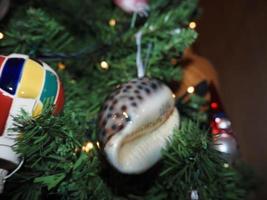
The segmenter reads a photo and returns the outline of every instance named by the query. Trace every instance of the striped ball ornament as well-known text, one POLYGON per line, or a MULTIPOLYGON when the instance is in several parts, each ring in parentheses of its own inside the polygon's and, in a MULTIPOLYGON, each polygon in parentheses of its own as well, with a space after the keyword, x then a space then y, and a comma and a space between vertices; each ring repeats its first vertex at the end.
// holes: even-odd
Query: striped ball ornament
POLYGON ((26 55, 18 54, 12 54, 8 56, 0 56, 0 127, 0 136, 4 136, 8 134, 8 129, 12 127, 13 121, 13 116, 17 116, 21 111, 23 109, 34 117, 42 113, 44 102, 49 99, 54 103, 55 107, 54 114, 58 113, 62 108, 64 103, 64 97, 63 88, 58 76, 53 69, 43 62, 30 58, 26 55))

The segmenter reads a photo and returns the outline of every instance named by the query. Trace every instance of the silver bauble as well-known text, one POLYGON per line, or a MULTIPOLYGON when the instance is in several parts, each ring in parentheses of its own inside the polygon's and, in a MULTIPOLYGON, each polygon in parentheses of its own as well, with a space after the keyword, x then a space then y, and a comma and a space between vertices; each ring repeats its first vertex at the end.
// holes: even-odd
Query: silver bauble
POLYGON ((235 161, 235 160, 238 156, 239 152, 238 149, 238 145, 236 139, 231 135, 227 133, 222 133, 214 136, 214 148, 220 152, 223 153, 223 158, 224 158, 229 162, 231 163, 235 161))

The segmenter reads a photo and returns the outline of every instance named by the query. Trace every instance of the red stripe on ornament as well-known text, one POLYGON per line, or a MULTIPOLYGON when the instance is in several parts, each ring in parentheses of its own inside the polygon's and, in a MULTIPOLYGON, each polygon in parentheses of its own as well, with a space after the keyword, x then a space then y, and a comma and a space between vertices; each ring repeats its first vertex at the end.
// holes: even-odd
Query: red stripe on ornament
POLYGON ((5 57, 4 56, 0 56, 0 70, 1 68, 3 63, 5 59, 5 57))
POLYGON ((5 129, 6 123, 7 120, 9 116, 10 110, 12 103, 12 98, 6 95, 7 93, 0 90, 0 106, 1 104, 0 109, 0 136, 2 136, 5 129))
POLYGON ((59 89, 56 101, 55 102, 55 107, 54 114, 58 114, 62 109, 64 104, 64 91, 63 86, 60 80, 59 83, 59 89))

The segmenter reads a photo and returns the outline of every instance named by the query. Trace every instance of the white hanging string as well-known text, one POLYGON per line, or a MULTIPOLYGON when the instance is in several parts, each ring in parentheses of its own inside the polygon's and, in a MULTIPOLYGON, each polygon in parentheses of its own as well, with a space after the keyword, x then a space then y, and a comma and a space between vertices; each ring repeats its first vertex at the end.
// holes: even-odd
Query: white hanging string
POLYGON ((4 177, 6 178, 4 179, 8 179, 9 178, 19 170, 22 166, 24 162, 24 158, 22 158, 20 163, 16 169, 8 175, 4 177))
POLYGON ((142 49, 141 45, 142 35, 142 31, 138 31, 140 32, 137 32, 135 36, 136 38, 137 51, 136 58, 137 72, 138 78, 140 78, 144 77, 145 73, 145 67, 142 60, 142 56, 141 53, 142 49))
POLYGON ((191 200, 199 200, 198 191, 196 190, 192 190, 191 193, 191 200))
POLYGON ((0 167, 0 194, 2 193, 4 189, 4 185, 6 181, 6 179, 10 178, 10 177, 18 171, 22 166, 24 162, 24 158, 22 158, 20 163, 14 171, 9 174, 8 175, 8 170, 2 169, 0 167))

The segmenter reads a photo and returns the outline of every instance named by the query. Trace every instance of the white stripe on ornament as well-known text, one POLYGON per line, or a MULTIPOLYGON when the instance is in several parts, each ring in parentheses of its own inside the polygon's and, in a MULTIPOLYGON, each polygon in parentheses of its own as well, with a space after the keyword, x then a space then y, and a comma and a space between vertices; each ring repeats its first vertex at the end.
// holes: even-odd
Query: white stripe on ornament
POLYGON ((14 97, 11 107, 9 116, 8 117, 3 135, 4 136, 6 136, 15 139, 16 137, 19 133, 17 133, 12 130, 9 129, 14 128, 14 117, 15 117, 21 114, 21 111, 22 109, 27 112, 30 116, 32 115, 32 111, 35 104, 36 99, 30 99, 20 98, 14 97))

